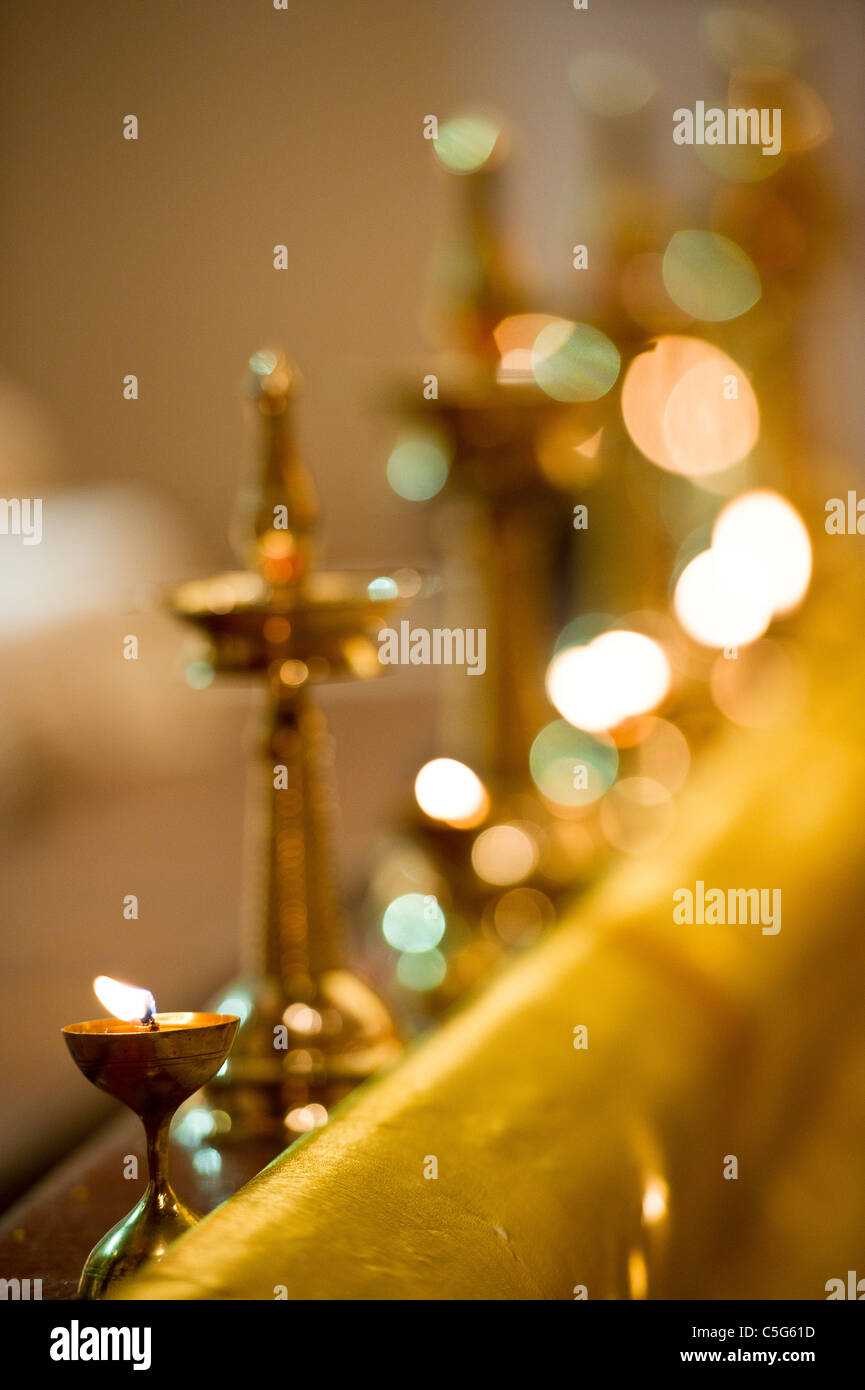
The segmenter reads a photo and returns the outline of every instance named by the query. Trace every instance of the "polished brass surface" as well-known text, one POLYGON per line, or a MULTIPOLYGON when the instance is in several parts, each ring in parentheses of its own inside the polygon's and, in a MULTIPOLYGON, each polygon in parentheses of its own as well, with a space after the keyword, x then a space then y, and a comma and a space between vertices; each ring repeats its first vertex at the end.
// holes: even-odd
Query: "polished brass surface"
POLYGON ((223 1014, 200 1013, 157 1016, 158 1028, 101 1020, 69 1024, 62 1032, 73 1060, 88 1080, 129 1107, 141 1119, 146 1134, 149 1181, 137 1205, 101 1239, 87 1258, 77 1293, 81 1299, 101 1299, 114 1284, 134 1271, 146 1260, 161 1257, 171 1242, 199 1219, 177 1196, 168 1179, 168 1141, 172 1118, 178 1106, 210 1080, 226 1060, 237 1030, 238 1018, 223 1014))
POLYGON ((222 991, 220 999, 243 1016, 237 1042, 229 1062, 207 1091, 221 1122, 210 1143, 271 1136, 275 1152, 324 1119, 333 1103, 400 1051, 392 1017, 373 991, 348 968, 330 839, 330 823, 335 800, 330 772, 331 746, 324 716, 309 694, 312 686, 338 678, 373 679, 382 673, 374 638, 395 608, 418 590, 419 576, 316 571, 317 508, 313 485, 295 446, 289 415, 298 376, 281 353, 262 350, 250 359, 250 400, 259 438, 259 477, 241 494, 232 530, 236 548, 251 568, 184 584, 170 598, 172 612, 207 636, 209 661, 218 674, 259 678, 267 693, 267 711, 256 741, 260 801, 253 820, 262 827, 257 855, 262 873, 250 901, 242 948, 241 976, 222 991))

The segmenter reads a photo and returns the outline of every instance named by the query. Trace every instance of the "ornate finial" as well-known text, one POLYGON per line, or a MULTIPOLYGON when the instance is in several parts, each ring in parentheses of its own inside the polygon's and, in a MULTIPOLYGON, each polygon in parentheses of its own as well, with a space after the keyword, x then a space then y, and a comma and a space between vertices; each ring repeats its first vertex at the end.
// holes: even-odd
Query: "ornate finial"
POLYGON ((260 461, 257 482, 241 492, 232 531, 237 553, 250 568, 256 570, 275 588, 299 585, 306 577, 312 560, 319 515, 317 498, 312 479, 295 446, 291 416, 291 404, 299 392, 300 374, 280 350, 262 349, 251 355, 248 391, 260 434, 260 461))

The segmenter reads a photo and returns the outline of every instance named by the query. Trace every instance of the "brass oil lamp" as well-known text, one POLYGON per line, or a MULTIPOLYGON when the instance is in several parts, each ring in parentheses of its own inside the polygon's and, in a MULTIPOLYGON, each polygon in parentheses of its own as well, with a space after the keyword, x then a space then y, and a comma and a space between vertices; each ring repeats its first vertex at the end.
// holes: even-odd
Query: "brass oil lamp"
POLYGON ((419 576, 321 572, 314 565, 318 510, 314 486, 294 443, 290 418, 298 375, 280 352, 259 351, 250 359, 249 396, 260 439, 260 475, 254 486, 240 495, 234 538, 248 568, 180 586, 169 598, 172 612, 207 638, 210 664, 218 675, 251 678, 266 690, 267 710, 257 742, 264 811, 260 845, 261 887, 251 898, 242 952, 242 976, 221 993, 242 1018, 233 1054, 207 1089, 209 1104, 220 1113, 220 1139, 273 1139, 275 1152, 325 1119, 334 1102, 398 1054, 400 1045, 391 1016, 377 994, 348 967, 331 848, 331 749, 325 719, 310 692, 316 684, 343 678, 370 679, 381 673, 374 637, 394 608, 420 588, 419 576))
POLYGON ((88 1257, 79 1283, 78 1298, 101 1299, 115 1283, 133 1272, 148 1259, 160 1258, 170 1243, 200 1219, 175 1193, 168 1178, 168 1144, 171 1122, 177 1107, 209 1081, 224 1063, 237 1033, 238 1017, 213 1013, 156 1013, 150 994, 102 976, 94 983, 98 995, 107 1008, 121 1016, 69 1024, 62 1030, 69 1052, 86 1079, 129 1107, 141 1120, 145 1130, 149 1179, 145 1192, 131 1212, 100 1240, 88 1257))
MULTIPOLYGON (((435 392, 422 391, 419 380, 393 389, 386 403, 416 436, 442 439, 450 461, 446 487, 434 504, 446 626, 479 625, 487 628, 487 673, 468 683, 460 672, 444 672, 441 722, 435 761, 457 760, 478 775, 486 797, 469 819, 449 810, 445 794, 440 808, 407 807, 402 835, 376 879, 400 887, 400 857, 416 866, 418 849, 429 867, 423 891, 438 894, 448 915, 447 974, 424 998, 422 1007, 436 1013, 472 984, 507 946, 526 942, 555 919, 557 900, 591 869, 596 854, 588 836, 572 819, 579 809, 551 805, 531 782, 529 753, 540 730, 556 718, 544 695, 545 672, 578 582, 572 501, 599 467, 603 429, 612 411, 608 400, 596 398, 588 372, 584 392, 550 394, 539 385, 532 368, 532 344, 541 332, 566 323, 556 315, 530 312, 509 271, 500 230, 501 175, 509 137, 504 127, 484 118, 461 116, 441 126, 434 150, 458 205, 452 238, 433 260, 425 318, 439 342, 439 353, 424 371, 434 373, 435 392), (472 852, 479 833, 503 825, 536 865, 508 880, 508 865, 490 881, 479 874, 472 852)), ((597 333, 612 359, 618 360, 613 344, 597 333)), ((373 893, 373 910, 386 907, 373 893)))

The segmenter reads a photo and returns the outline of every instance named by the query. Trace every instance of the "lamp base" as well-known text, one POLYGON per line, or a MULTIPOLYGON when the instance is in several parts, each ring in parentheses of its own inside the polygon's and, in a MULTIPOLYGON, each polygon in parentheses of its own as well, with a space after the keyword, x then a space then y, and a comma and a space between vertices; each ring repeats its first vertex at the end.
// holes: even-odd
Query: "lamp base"
POLYGON ((361 979, 346 969, 325 971, 313 981, 284 982, 272 977, 234 981, 220 995, 242 1018, 235 1046, 225 1064, 205 1089, 205 1100, 218 1119, 206 1135, 209 1144, 267 1138, 274 1140, 274 1154, 326 1120, 329 1109, 374 1072, 400 1055, 401 1045, 394 1022, 381 1000, 361 979))
POLYGON ((87 1258, 78 1287, 77 1298, 87 1300, 102 1299, 109 1295, 111 1286, 130 1275, 149 1259, 160 1259, 171 1242, 198 1222, 200 1218, 180 1200, 170 1187, 157 1190, 151 1182, 133 1209, 98 1242, 87 1258))

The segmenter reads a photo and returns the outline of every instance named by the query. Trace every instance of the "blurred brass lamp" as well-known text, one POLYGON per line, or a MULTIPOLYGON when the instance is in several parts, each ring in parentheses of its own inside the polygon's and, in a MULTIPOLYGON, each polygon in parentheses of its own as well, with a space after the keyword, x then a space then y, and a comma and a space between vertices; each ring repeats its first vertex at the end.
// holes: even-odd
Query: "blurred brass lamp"
POLYGON ((124 999, 143 995, 149 1001, 138 1018, 92 1020, 68 1025, 62 1030, 69 1052, 81 1072, 93 1084, 129 1107, 141 1119, 146 1135, 149 1182, 136 1206, 98 1242, 87 1258, 77 1292, 81 1299, 98 1299, 147 1260, 161 1258, 170 1243, 200 1219, 175 1193, 168 1178, 168 1141, 172 1118, 178 1106, 211 1079, 224 1063, 237 1033, 238 1017, 212 1013, 156 1013, 149 994, 99 976, 97 992, 101 981, 119 1002, 106 1005, 125 1014, 124 999))
POLYGON ((424 371, 433 373, 434 395, 417 378, 397 384, 385 401, 405 422, 405 432, 387 467, 391 486, 408 500, 433 502, 447 629, 472 625, 486 630, 487 667, 483 679, 467 681, 459 670, 442 672, 443 703, 433 762, 454 759, 479 777, 488 796, 486 813, 463 822, 418 804, 405 809, 402 839, 386 851, 376 882, 386 886, 372 906, 381 914, 392 891, 405 891, 400 864, 424 865, 423 891, 440 898, 448 916, 446 975, 423 1001, 423 1008, 437 1013, 472 984, 508 944, 524 945, 555 919, 561 899, 597 867, 584 833, 573 834, 573 811, 545 800, 529 775, 532 742, 553 717, 543 683, 558 631, 572 608, 580 549, 574 542, 573 499, 602 468, 619 355, 605 334, 547 313, 530 312, 511 272, 501 230, 501 174, 510 141, 508 129, 492 116, 465 114, 442 123, 433 150, 457 204, 450 238, 434 257, 424 318, 438 341, 438 351, 424 371), (479 874, 471 852, 481 830, 525 825, 542 850, 532 871, 490 881, 479 874), (433 449, 444 459, 437 491, 422 489, 411 471, 414 446, 421 461, 433 449), (533 347, 545 333, 560 345, 547 360, 547 376, 537 369, 533 347))
POLYGON ((236 521, 236 544, 248 568, 180 586, 168 600, 174 614, 207 636, 209 665, 218 674, 253 678, 267 690, 267 711, 258 751, 267 817, 260 852, 264 890, 253 896, 243 944, 242 977, 227 987, 221 997, 242 1015, 237 1047, 208 1090, 223 1140, 273 1137, 276 1150, 324 1120, 336 1101, 398 1053, 400 1045, 390 1014, 377 995, 348 968, 330 842, 330 822, 334 799, 330 773, 331 750, 324 716, 308 693, 314 685, 336 679, 371 679, 382 673, 374 637, 396 605, 411 597, 422 582, 414 570, 392 575, 316 571, 313 566, 318 510, 312 481, 296 450, 290 427, 290 407, 297 390, 296 373, 281 353, 262 350, 250 359, 250 398, 260 435, 261 473, 255 485, 241 494, 236 521))

